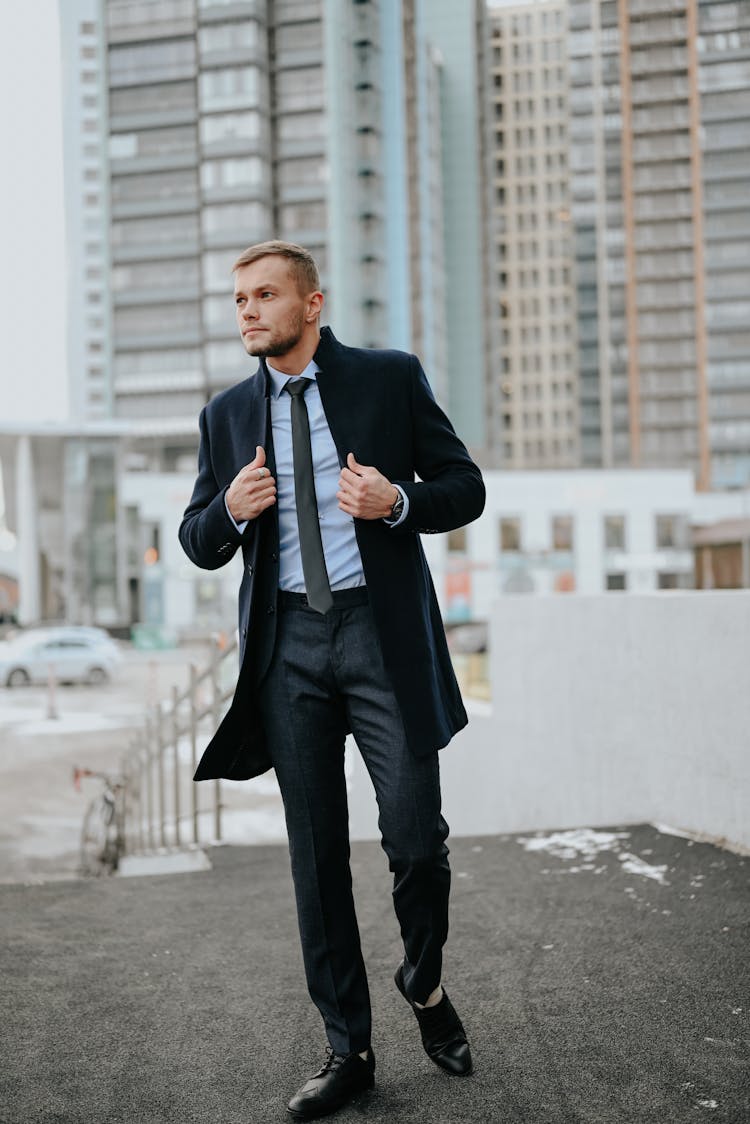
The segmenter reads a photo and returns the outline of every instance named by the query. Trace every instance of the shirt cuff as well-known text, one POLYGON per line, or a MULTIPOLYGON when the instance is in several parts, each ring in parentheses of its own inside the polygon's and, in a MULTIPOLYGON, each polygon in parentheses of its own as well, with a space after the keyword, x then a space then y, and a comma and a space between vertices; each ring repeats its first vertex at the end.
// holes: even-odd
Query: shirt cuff
POLYGON ((391 486, 395 487, 403 501, 403 508, 400 516, 395 520, 388 518, 384 518, 383 520, 388 526, 395 527, 399 525, 407 518, 409 509, 409 500, 407 495, 399 485, 394 484, 391 486))
POLYGON ((242 534, 247 526, 249 521, 249 519, 239 524, 235 520, 228 507, 225 492, 224 500, 225 508, 228 516, 238 533, 242 534))

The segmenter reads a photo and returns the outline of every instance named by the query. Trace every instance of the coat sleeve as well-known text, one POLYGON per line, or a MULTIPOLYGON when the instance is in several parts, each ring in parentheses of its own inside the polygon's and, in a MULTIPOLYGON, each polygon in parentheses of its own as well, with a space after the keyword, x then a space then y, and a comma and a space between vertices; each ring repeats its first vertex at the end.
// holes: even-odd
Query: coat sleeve
POLYGON ((199 567, 210 570, 223 566, 233 557, 239 545, 255 532, 254 520, 250 522, 244 532, 240 533, 232 521, 226 509, 225 496, 228 486, 221 487, 217 481, 212 465, 209 430, 205 406, 199 415, 200 442, 198 458, 198 474, 191 499, 186 509, 178 532, 180 542, 187 556, 199 567))
POLYGON ((446 532, 474 521, 482 513, 485 501, 485 489, 481 473, 435 399, 423 369, 415 356, 410 356, 412 426, 414 447, 414 468, 420 480, 392 480, 405 491, 409 501, 408 515, 401 524, 391 529, 391 534, 446 532))

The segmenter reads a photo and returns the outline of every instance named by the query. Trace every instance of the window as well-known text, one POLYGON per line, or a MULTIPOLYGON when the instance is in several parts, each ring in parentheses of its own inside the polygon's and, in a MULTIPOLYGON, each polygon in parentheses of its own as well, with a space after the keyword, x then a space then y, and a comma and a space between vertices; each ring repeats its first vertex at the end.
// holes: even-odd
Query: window
POLYGON ((169 334, 186 329, 194 328, 199 323, 200 309, 199 304, 188 302, 176 304, 154 304, 119 308, 114 311, 114 333, 119 337, 131 337, 135 336, 169 334))
POLYGON ((199 91, 200 107, 202 111, 217 109, 230 109, 257 105, 259 96, 257 68, 252 66, 203 71, 199 77, 199 91))
POLYGON ((327 222, 327 210, 325 202, 309 202, 283 205, 280 209, 280 222, 282 235, 286 236, 300 230, 325 230, 327 222))
POLYGON ((325 121, 324 114, 320 112, 286 114, 280 117, 278 123, 279 138, 283 141, 298 140, 307 141, 313 139, 323 139, 325 135, 325 121))
POLYGON ((243 355, 242 346, 236 341, 209 342, 205 350, 207 364, 212 371, 235 369, 241 365, 243 355))
POLYGON ((623 573, 608 573, 606 576, 606 589, 609 591, 623 591, 627 589, 626 580, 626 575, 623 573))
POLYGON ((109 54, 109 71, 110 85, 114 87, 143 84, 149 82, 193 77, 196 63, 194 39, 167 40, 111 47, 109 54))
POLYGON ((186 82, 165 83, 143 87, 115 89, 110 92, 110 109, 113 117, 132 114, 155 113, 178 109, 195 108, 194 84, 191 80, 186 82))
POLYGON ((187 286, 198 286, 200 281, 198 265, 195 259, 176 259, 130 264, 118 264, 112 269, 111 278, 113 291, 171 289, 182 290, 187 286))
POLYGON ((173 242, 179 244, 184 250, 185 245, 198 240, 198 228, 197 215, 181 215, 113 222, 111 229, 112 243, 115 247, 126 247, 142 246, 145 252, 156 244, 162 244, 173 242))
POLYGON ((256 47, 258 40, 258 24, 254 21, 244 21, 231 23, 211 25, 200 28, 198 34, 200 50, 202 54, 214 51, 229 51, 256 47))
POLYGON ((685 521, 683 517, 676 515, 656 515, 655 519, 656 527, 656 541, 658 549, 678 549, 684 547, 686 538, 685 531, 685 521))
POLYGON ((679 588, 679 579, 677 573, 669 572, 660 572, 658 575, 658 588, 662 590, 665 589, 675 589, 679 588))
POLYGON ((202 118, 200 122, 200 134, 201 142, 204 146, 229 140, 257 140, 260 136, 261 119, 258 111, 249 110, 242 112, 218 114, 202 118))
POLYGON ((261 185, 263 176, 263 163, 259 157, 247 157, 205 161, 201 166, 201 186, 205 190, 261 185))
POLYGON ((319 50, 323 44, 323 25, 321 19, 313 22, 287 24, 278 26, 275 35, 275 43, 277 54, 290 50, 299 50, 312 51, 319 50))
POLYGON ((215 236, 223 234, 232 235, 236 242, 239 231, 243 236, 239 239, 250 244, 257 233, 259 241, 265 235, 270 225, 269 210, 265 204, 252 201, 205 206, 202 212, 202 225, 205 236, 215 236))
POLYGON ((278 175, 279 183, 282 188, 305 186, 315 186, 321 188, 321 192, 325 190, 323 185, 327 182, 329 174, 328 164, 325 160, 301 158, 281 161, 278 166, 278 175))
POLYGON ((574 543, 574 525, 572 516, 553 516, 552 521, 552 540, 553 550, 558 551, 572 551, 574 543))
POLYGON ((461 527, 453 530, 448 533, 448 542, 447 540, 448 551, 452 553, 465 553, 467 548, 466 537, 466 527, 461 527))
POLYGON ((112 134, 109 139, 109 154, 112 160, 118 160, 177 154, 194 155, 196 140, 195 128, 191 125, 160 129, 144 129, 143 131, 112 134))
POLYGON ((616 516, 605 516, 604 521, 604 530, 605 548, 609 550, 625 550, 625 517, 618 515, 616 516))
POLYGON ((150 174, 113 177, 111 185, 111 197, 113 204, 138 204, 181 199, 197 202, 197 185, 195 173, 193 169, 174 171, 161 171, 150 174))
POLYGON ((324 89, 324 76, 322 67, 307 67, 279 71, 276 90, 277 110, 281 113, 322 106, 324 89))
POLYGON ((500 551, 505 552, 518 552, 521 548, 521 538, 520 519, 516 517, 512 518, 508 517, 502 517, 499 522, 500 551))

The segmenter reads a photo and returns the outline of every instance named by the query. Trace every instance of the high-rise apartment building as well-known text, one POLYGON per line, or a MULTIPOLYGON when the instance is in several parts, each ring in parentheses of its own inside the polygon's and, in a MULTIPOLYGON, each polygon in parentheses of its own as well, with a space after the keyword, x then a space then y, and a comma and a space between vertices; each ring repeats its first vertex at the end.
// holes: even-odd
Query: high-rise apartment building
POLYGON ((565 0, 547 0, 538 4, 521 3, 491 10, 491 114, 494 141, 492 178, 493 200, 492 233, 497 245, 496 308, 500 329, 490 417, 494 442, 502 451, 502 465, 511 468, 572 467, 580 463, 578 362, 574 312, 574 287, 569 194, 569 120, 567 46, 567 14, 565 0))
MULTIPOLYGON (((466 417, 465 439, 483 447, 488 354, 483 303, 487 263, 483 241, 483 72, 477 61, 485 9, 481 0, 459 5, 435 0, 78 0, 61 6, 68 60, 76 53, 72 25, 98 37, 100 70, 98 196, 107 240, 100 269, 109 277, 104 303, 105 351, 111 376, 108 403, 112 415, 175 434, 165 468, 193 449, 196 413, 213 392, 241 378, 245 368, 229 299, 231 261, 245 245, 275 236, 308 245, 321 266, 327 320, 346 341, 364 346, 396 346, 420 351, 439 397, 466 417)), ((73 112, 80 108, 69 87, 66 95, 73 112)))
POLYGON ((67 338, 70 412, 77 418, 103 419, 112 415, 110 342, 108 210, 107 166, 104 146, 107 127, 106 52, 98 0, 80 0, 60 22, 63 69, 62 78, 64 95, 62 101, 65 164, 65 198, 67 277, 67 309, 70 328, 67 338))
POLYGON ((750 10, 744 4, 690 0, 569 0, 571 102, 572 214, 576 251, 583 460, 585 464, 693 467, 702 487, 739 483, 750 478, 750 337, 747 333, 747 287, 740 261, 749 249, 750 221, 746 190, 750 175, 747 135, 750 99, 750 10))
POLYGON ((687 12, 691 33, 696 35, 693 68, 697 68, 702 173, 703 249, 705 320, 705 352, 711 481, 715 487, 746 486, 750 481, 750 227, 750 4, 712 0, 689 6, 687 12))
POLYGON ((502 435, 505 465, 556 463, 552 411, 579 430, 576 437, 560 432, 557 446, 587 466, 691 467, 702 487, 739 485, 750 480, 750 345, 746 263, 750 252, 750 133, 750 6, 727 0, 522 0, 491 10, 495 131, 494 235, 504 257, 499 267, 502 383, 493 428, 502 435), (549 245, 561 252, 561 276, 570 280, 556 292, 547 289, 554 267, 547 258, 549 245), (565 380, 562 392, 579 400, 558 402, 544 390, 558 381, 561 363, 565 380), (549 334, 564 333, 556 356, 549 334))

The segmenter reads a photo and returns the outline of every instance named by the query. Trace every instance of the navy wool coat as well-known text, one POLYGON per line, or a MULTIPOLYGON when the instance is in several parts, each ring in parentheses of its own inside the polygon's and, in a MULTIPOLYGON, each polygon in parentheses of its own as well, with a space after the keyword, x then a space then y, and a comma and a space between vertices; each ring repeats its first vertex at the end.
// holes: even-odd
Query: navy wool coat
MULTIPOLYGON (((385 663, 401 714, 411 751, 422 757, 442 748, 468 722, 449 655, 433 585, 420 540, 420 533, 446 532, 476 519, 484 509, 485 491, 480 472, 436 402, 417 357, 399 351, 356 349, 339 344, 329 328, 323 328, 315 360, 321 370, 317 377, 323 407, 342 466, 351 451, 360 464, 374 466, 409 496, 409 516, 395 529, 378 520, 354 520, 371 608, 385 663)), ((279 567, 278 517, 274 504, 240 534, 226 512, 224 494, 239 470, 254 459, 256 446, 263 446, 273 474, 268 372, 262 359, 259 369, 247 379, 217 394, 201 411, 198 477, 178 534, 187 556, 202 569, 222 567, 241 548, 245 568, 239 592, 240 673, 232 704, 203 755, 194 779, 216 778, 247 779, 270 769, 271 762, 256 700, 273 652, 279 567)))

